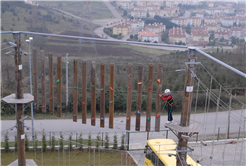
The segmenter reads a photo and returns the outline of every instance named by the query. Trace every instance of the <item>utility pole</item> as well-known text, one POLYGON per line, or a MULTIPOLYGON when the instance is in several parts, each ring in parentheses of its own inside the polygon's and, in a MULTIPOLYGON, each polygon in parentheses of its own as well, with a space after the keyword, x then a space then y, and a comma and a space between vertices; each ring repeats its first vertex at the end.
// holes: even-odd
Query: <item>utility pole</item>
MULTIPOLYGON (((195 67, 196 57, 197 52, 196 52, 195 48, 189 48, 188 63, 187 62, 185 81, 184 91, 183 102, 182 110, 180 124, 181 127, 188 127, 190 124, 190 115, 192 99, 193 91, 193 85, 194 79, 193 79, 195 71, 195 67)), ((186 165, 187 148, 188 138, 188 133, 178 132, 178 137, 179 141, 178 142, 178 146, 177 150, 182 152, 178 152, 177 160, 176 165, 179 166, 186 165)))
MULTIPOLYGON (((20 33, 18 32, 14 32, 13 35, 14 40, 16 45, 15 50, 15 57, 14 55, 15 61, 15 74, 16 92, 16 99, 23 99, 23 92, 22 73, 22 66, 21 51, 20 53, 21 48, 20 37, 20 33)), ((18 165, 20 166, 24 166, 26 165, 25 152, 25 144, 24 125, 24 121, 20 120, 24 118, 23 104, 21 103, 17 103, 17 117, 16 115, 17 121, 17 128, 18 146, 18 165)))

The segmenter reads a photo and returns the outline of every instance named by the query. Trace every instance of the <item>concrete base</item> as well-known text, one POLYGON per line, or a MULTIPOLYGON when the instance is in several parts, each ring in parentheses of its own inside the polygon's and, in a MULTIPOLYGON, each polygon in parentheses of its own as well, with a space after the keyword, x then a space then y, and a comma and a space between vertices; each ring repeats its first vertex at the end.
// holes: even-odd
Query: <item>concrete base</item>
MULTIPOLYGON (((26 159, 26 166, 37 166, 37 165, 33 159, 26 159)), ((18 166, 18 159, 16 160, 7 166, 18 166)))

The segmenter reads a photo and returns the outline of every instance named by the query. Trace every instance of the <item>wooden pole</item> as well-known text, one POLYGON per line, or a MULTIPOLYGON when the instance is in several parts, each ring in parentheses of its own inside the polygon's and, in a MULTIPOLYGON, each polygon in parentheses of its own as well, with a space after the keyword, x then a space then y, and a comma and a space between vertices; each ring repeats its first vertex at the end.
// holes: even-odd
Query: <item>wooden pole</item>
POLYGON ((161 97, 160 99, 159 94, 163 93, 162 92, 162 79, 163 69, 162 71, 163 64, 160 64, 159 62, 157 72, 157 78, 156 83, 157 81, 156 97, 156 109, 155 124, 155 131, 159 132, 160 128, 160 118, 161 114, 160 116, 161 112, 161 97))
POLYGON ((46 113, 46 91, 45 76, 45 57, 44 50, 42 50, 40 51, 41 57, 41 75, 42 91, 42 112, 45 113, 46 113))
POLYGON ((86 108, 87 100, 86 96, 87 94, 87 70, 86 72, 87 65, 87 61, 82 61, 82 123, 85 124, 86 124, 87 106, 86 108))
POLYGON ((109 128, 112 128, 113 129, 114 112, 114 65, 112 62, 110 65, 110 81, 109 86, 110 84, 109 97, 109 128))
POLYGON ((38 87, 37 83, 38 85, 37 80, 38 80, 37 73, 37 50, 36 47, 33 51, 33 69, 34 73, 33 71, 34 77, 33 75, 33 80, 34 86, 33 84, 34 90, 33 92, 34 96, 34 109, 37 110, 38 110, 38 87))
MULTIPOLYGON (((192 99, 193 91, 193 81, 194 83, 193 75, 195 72, 195 65, 193 65, 189 64, 186 68, 185 82, 184 91, 183 101, 181 117, 180 124, 180 126, 185 127, 189 126, 190 124, 190 115, 192 99)), ((187 145, 188 139, 180 137, 183 135, 188 135, 188 133, 178 133, 178 139, 179 137, 178 146, 178 150, 187 150, 187 145)), ((179 166, 181 166, 185 164, 180 160, 186 161, 187 152, 178 152, 179 157, 177 157, 177 161, 176 165, 179 166)), ((189 49, 188 63, 189 62, 196 62, 196 50, 194 49, 189 49)))
POLYGON ((95 61, 92 61, 91 68, 91 125, 94 126, 95 126, 96 118, 96 65, 95 61))
POLYGON ((128 79, 127 94, 127 109, 126 113, 127 111, 126 116, 126 130, 130 130, 131 124, 131 113, 132 97, 132 84, 133 70, 133 66, 132 64, 128 64, 128 79))
MULTIPOLYGON (((21 46, 20 37, 20 33, 13 33, 13 37, 16 45, 15 50, 15 57, 14 55, 15 61, 15 74, 16 92, 16 99, 23 99, 23 92, 22 73, 22 57, 20 51, 21 46)), ((19 120, 24 117, 23 106, 23 104, 17 104, 17 128, 18 146, 18 165, 20 166, 24 166, 26 165, 25 152, 25 141, 24 126, 24 122, 19 120)))
POLYGON ((54 93, 53 78, 53 55, 50 51, 49 56, 49 88, 50 104, 50 114, 53 115, 54 113, 54 93))
POLYGON ((153 81, 153 74, 154 66, 153 64, 149 64, 149 69, 148 84, 147 100, 147 104, 146 119, 146 131, 150 131, 151 125, 150 127, 151 122, 151 118, 152 104, 152 97, 153 81))
POLYGON ((104 127, 105 123, 105 63, 101 63, 101 64, 100 68, 101 66, 100 85, 100 127, 104 127))
POLYGON ((74 82, 73 97, 73 122, 77 122, 78 110, 78 60, 76 59, 74 59, 74 82))
POLYGON ((141 105, 142 93, 142 89, 143 73, 142 75, 143 69, 143 65, 141 64, 139 64, 138 69, 138 81, 137 85, 138 83, 137 88, 137 99, 136 114, 136 124, 135 129, 136 131, 140 131, 140 127, 141 111, 141 105))
POLYGON ((62 93, 61 91, 62 83, 61 77, 62 73, 62 57, 63 56, 59 55, 57 57, 57 117, 61 117, 61 113, 62 105, 61 107, 62 93))

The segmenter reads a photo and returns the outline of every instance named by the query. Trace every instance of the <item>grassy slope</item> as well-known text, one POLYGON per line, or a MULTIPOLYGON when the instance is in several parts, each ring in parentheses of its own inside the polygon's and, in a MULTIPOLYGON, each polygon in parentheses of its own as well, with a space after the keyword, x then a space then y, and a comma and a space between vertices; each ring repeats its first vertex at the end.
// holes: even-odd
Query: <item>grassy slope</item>
MULTIPOLYGON (((73 2, 75 1, 68 2, 64 1, 60 2, 52 2, 42 1, 44 2, 39 2, 39 4, 46 5, 49 7, 57 8, 71 13, 75 15, 77 15, 81 17, 83 16, 84 5, 84 1, 79 1, 73 2)), ((93 20, 98 19, 105 19, 114 18, 114 17, 107 7, 104 3, 105 2, 97 1, 92 1, 90 2, 91 6, 91 17, 93 20)), ((84 14, 87 15, 82 18, 86 18, 86 16, 89 16, 89 10, 87 7, 84 14)))

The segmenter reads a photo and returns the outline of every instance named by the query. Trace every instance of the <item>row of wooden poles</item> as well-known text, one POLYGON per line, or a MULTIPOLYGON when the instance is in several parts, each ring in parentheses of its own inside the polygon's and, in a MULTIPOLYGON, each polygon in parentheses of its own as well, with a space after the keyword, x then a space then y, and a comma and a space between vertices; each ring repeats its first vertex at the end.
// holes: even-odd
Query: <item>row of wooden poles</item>
MULTIPOLYGON (((152 95, 153 83, 156 82, 157 83, 156 104, 155 131, 160 131, 160 125, 161 101, 159 95, 162 90, 162 70, 163 64, 158 64, 157 80, 153 80, 154 66, 153 64, 149 64, 148 85, 147 99, 146 122, 146 131, 150 131, 152 103, 152 95)), ((143 65, 139 63, 138 68, 137 98, 136 115, 136 121, 135 130, 140 132, 141 106, 142 93, 143 71, 143 65)), ((96 65, 95 61, 92 61, 91 68, 91 125, 94 126, 96 125, 96 65)), ((105 63, 101 63, 100 66, 100 127, 104 127, 105 123, 105 63)), ((127 97, 126 124, 126 130, 130 130, 131 122, 132 89, 133 65, 128 63, 128 74, 127 97)), ((57 54, 57 81, 56 79, 57 87, 57 117, 61 117, 62 103, 62 56, 57 54)), ((87 61, 82 61, 82 123, 86 125, 87 105, 87 61)), ((110 65, 109 96, 109 128, 113 128, 114 114, 114 72, 115 66, 112 62, 110 65)), ((73 87, 73 121, 77 123, 78 113, 78 60, 74 58, 73 65, 74 63, 73 87)), ((49 105, 50 114, 53 115, 54 113, 54 102, 53 69, 53 54, 48 52, 49 62, 49 93, 50 107, 49 105)), ((34 89, 34 109, 38 110, 38 88, 37 65, 37 51, 35 48, 33 51, 33 73, 34 79, 33 83, 34 89)), ((45 54, 43 50, 40 51, 41 61, 41 70, 42 78, 41 76, 42 92, 42 112, 46 113, 45 74, 45 54)))

